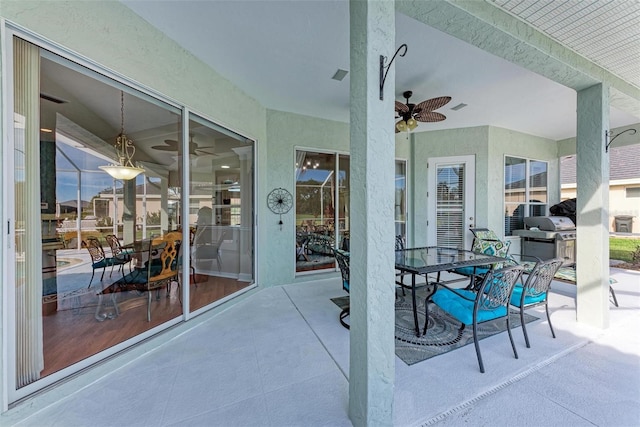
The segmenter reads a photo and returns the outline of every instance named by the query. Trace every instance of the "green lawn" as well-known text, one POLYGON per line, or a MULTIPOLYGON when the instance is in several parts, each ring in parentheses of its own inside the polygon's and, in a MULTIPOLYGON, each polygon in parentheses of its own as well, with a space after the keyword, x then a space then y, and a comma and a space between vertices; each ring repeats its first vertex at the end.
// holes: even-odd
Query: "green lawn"
POLYGON ((621 261, 632 262, 632 254, 640 244, 640 239, 630 238, 622 238, 610 237, 610 259, 623 260, 621 261))

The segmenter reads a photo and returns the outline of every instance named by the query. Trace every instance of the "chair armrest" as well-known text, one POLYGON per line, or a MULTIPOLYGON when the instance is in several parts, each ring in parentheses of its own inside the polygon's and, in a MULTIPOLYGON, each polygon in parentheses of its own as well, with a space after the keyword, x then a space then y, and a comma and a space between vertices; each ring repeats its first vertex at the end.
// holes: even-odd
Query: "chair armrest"
MULTIPOLYGON (((464 295, 463 295, 453 288, 451 288, 441 283, 437 282, 436 283, 437 288, 444 288, 445 289, 453 293, 459 297, 465 300, 473 302, 476 299, 471 299, 464 295)), ((468 291, 470 290, 468 289, 462 289, 468 291)), ((436 291, 437 293, 437 289, 436 288, 436 291)))
POLYGON ((542 259, 536 256, 531 255, 517 254, 509 254, 509 257, 513 259, 515 262, 530 261, 538 263, 536 262, 540 262, 543 260, 542 259))
POLYGON ((525 268, 524 273, 527 274, 531 272, 535 267, 539 263, 543 261, 538 257, 530 255, 518 254, 510 254, 509 256, 514 264, 519 265, 523 265, 525 268))

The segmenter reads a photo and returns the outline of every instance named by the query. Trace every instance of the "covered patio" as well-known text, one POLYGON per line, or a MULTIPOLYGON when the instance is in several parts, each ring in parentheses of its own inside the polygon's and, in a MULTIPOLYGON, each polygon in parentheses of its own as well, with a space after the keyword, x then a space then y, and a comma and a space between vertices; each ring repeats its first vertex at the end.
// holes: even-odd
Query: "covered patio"
MULTIPOLYGON (((627 410, 613 411, 614 420, 597 418, 609 414, 609 402, 628 402, 637 407, 637 356, 637 336, 620 339, 619 333, 638 330, 638 273, 613 270, 620 308, 611 309, 608 300, 608 159, 604 147, 613 136, 638 125, 638 85, 619 77, 488 2, 445 0, 417 2, 340 1, 326 18, 338 14, 350 40, 333 41, 335 19, 312 29, 332 34, 298 31, 342 48, 342 60, 322 58, 318 49, 290 44, 294 32, 282 31, 286 43, 273 43, 262 51, 281 62, 278 52, 291 51, 299 59, 317 58, 324 66, 308 67, 323 74, 349 64, 349 86, 328 82, 339 95, 340 112, 325 116, 326 105, 300 91, 305 87, 323 88, 329 79, 302 68, 278 74, 287 87, 273 92, 295 94, 295 100, 283 100, 226 76, 225 63, 239 76, 239 70, 277 71, 243 49, 216 55, 213 65, 171 35, 171 30, 197 26, 176 23, 179 13, 164 13, 172 19, 164 28, 141 10, 145 2, 100 2, 74 5, 72 14, 47 1, 32 9, 19 2, 3 2, 3 14, 16 32, 69 56, 86 55, 90 69, 103 67, 127 85, 150 89, 150 97, 170 100, 174 118, 184 122, 173 137, 183 151, 190 146, 187 121, 200 111, 204 122, 223 125, 256 142, 254 156, 241 164, 256 175, 241 174, 252 184, 241 219, 251 224, 251 245, 244 245, 246 274, 256 287, 209 311, 184 312, 157 337, 152 330, 132 347, 130 342, 96 358, 90 370, 70 379, 90 364, 60 373, 57 385, 41 396, 3 384, 4 419, 30 426, 50 423, 141 424, 297 425, 301 424, 412 425, 484 419, 464 418, 474 404, 499 405, 489 422, 500 423, 500 416, 508 416, 504 401, 482 399, 511 389, 510 408, 541 395, 528 420, 543 412, 557 414, 558 423, 622 424, 638 415, 627 410), (505 163, 508 156, 548 164, 547 205, 559 202, 559 157, 575 153, 578 165, 578 287, 556 284, 550 307, 559 339, 552 339, 543 319, 531 324, 532 349, 524 349, 521 333, 515 333, 521 359, 510 356, 503 334, 483 340, 488 373, 479 375, 469 346, 408 367, 394 355, 393 257, 393 158, 407 161, 407 246, 432 245, 437 221, 429 165, 433 160, 467 156, 476 203, 464 219, 497 231, 504 228, 505 163), (336 271, 296 273, 296 208, 277 218, 263 202, 273 189, 295 189, 294 160, 299 148, 350 156, 350 242, 353 255, 352 333, 342 329, 336 317, 340 310, 329 298, 343 295, 336 271), (394 134, 394 101, 404 89, 422 90, 417 101, 447 93, 462 105, 481 85, 491 93, 467 110, 477 121, 456 121, 453 112, 443 127, 423 127, 420 132, 394 134), (518 77, 522 67, 553 83, 548 92, 570 101, 567 111, 525 126, 505 121, 507 111, 530 115, 564 104, 510 94, 493 100, 495 89, 490 83, 463 85, 496 59, 515 73, 486 72, 501 79, 495 86, 512 91, 533 86, 518 77), (452 37, 446 44, 461 41, 486 55, 479 61, 454 67, 455 73, 424 67, 452 62, 434 55, 448 51, 444 44, 428 47, 439 31, 452 37), (391 66, 389 61, 403 37, 413 39, 412 55, 391 66), (599 365, 596 373, 586 361, 593 353, 616 363, 599 365), (256 63, 234 68, 231 52, 239 52, 256 63), (487 105, 503 107, 494 117, 479 119, 487 105), (293 75, 317 78, 295 89, 293 75), (567 402, 557 397, 574 380, 567 402), (390 72, 386 88, 378 80, 385 69, 390 72), (586 392, 605 389, 601 400, 586 392), (448 77, 462 70, 472 71, 453 80, 448 77), (559 122, 569 131, 550 132, 559 122), (516 386, 532 381, 522 394, 516 386), (421 44, 414 29, 423 29, 421 44), (542 398, 553 387, 552 399, 542 398), (87 25, 57 25, 73 21, 87 25), (605 388, 614 379, 617 388, 605 388), (581 383, 586 375, 593 383, 581 383)), ((239 22, 216 11, 198 16, 221 18, 235 27, 221 36, 198 37, 210 52, 235 33, 239 22)), ((13 322, 1 326, 9 333, 3 343, 6 378, 10 378, 15 360, 5 356, 12 351, 13 322)), ((269 20, 256 9, 236 16, 255 16, 259 22, 278 23, 283 15, 272 9, 269 20)), ((333 2, 280 2, 280 7, 290 11, 294 4, 325 5, 333 2)), ((186 186, 191 166, 183 155, 181 176, 186 186)), ((182 218, 189 217, 189 190, 183 193, 182 218)), ((14 278, 8 269, 1 288, 13 290, 14 278)), ((618 144, 637 144, 639 135, 624 135, 618 144)), ((210 187, 235 184, 234 180, 219 176, 210 187)), ((313 9, 289 21, 304 26, 313 9)), ((221 197, 221 209, 232 209, 232 197, 221 197)), ((17 304, 7 290, 7 313, 17 304)), ((250 2, 207 2, 211 5, 242 5, 250 2)), ((261 28, 243 23, 246 32, 255 27, 259 40, 261 28)), ((472 224, 463 223, 458 225, 462 235, 472 224)), ((201 28, 222 28, 207 21, 201 28)), ((38 391, 54 383, 35 384, 38 391)), ((263 34, 282 34, 271 27, 263 34)), ((266 72, 256 80, 267 82, 266 72)))
MULTIPOLYGON (((326 279, 299 285, 285 285, 250 292, 232 307, 200 316, 198 325, 182 324, 167 332, 169 340, 156 337, 95 368, 98 374, 91 380, 80 376, 58 386, 47 395, 31 397, 27 403, 0 418, 7 425, 35 426, 84 424, 90 418, 93 426, 122 425, 267 425, 282 426, 315 425, 350 426, 347 410, 349 363, 349 332, 338 323, 339 308, 329 299, 344 294, 338 279, 326 279), (252 312, 250 321, 243 315, 252 312)), ((479 374, 472 345, 408 366, 396 356, 393 425, 497 425, 635 425, 640 417, 640 338, 636 332, 640 326, 640 272, 611 268, 611 276, 617 280, 616 291, 621 307, 612 309, 609 329, 594 328, 575 322, 575 286, 554 282, 549 304, 557 338, 552 339, 542 309, 529 312, 541 318, 527 327, 533 345, 527 350, 519 327, 513 331, 520 357, 514 360, 504 333, 482 340, 488 372, 479 374)))

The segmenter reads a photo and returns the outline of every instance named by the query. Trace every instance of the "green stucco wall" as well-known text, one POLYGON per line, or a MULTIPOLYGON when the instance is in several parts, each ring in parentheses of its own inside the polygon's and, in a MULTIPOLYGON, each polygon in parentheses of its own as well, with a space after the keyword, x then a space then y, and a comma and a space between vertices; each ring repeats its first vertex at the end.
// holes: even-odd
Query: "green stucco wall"
POLYGON ((329 151, 349 153, 349 124, 272 110, 267 110, 267 138, 269 145, 266 155, 266 192, 259 196, 257 203, 259 214, 263 213, 263 221, 265 225, 259 232, 259 240, 264 243, 259 249, 260 264, 264 266, 260 276, 260 285, 272 285, 317 279, 319 275, 303 275, 295 278, 295 208, 282 217, 284 224, 281 231, 278 222, 280 217, 266 209, 265 197, 268 192, 277 187, 285 188, 295 196, 295 149, 329 151))
POLYGON ((415 133, 415 157, 412 161, 413 166, 415 183, 413 190, 414 203, 415 231, 415 246, 427 245, 427 196, 428 172, 426 165, 429 159, 439 157, 446 157, 468 155, 475 155, 475 179, 476 211, 475 216, 477 225, 486 224, 488 212, 484 195, 489 194, 490 188, 487 187, 488 135, 488 127, 473 127, 460 129, 415 133))
POLYGON ((415 241, 416 246, 426 244, 427 232, 426 226, 427 216, 427 169, 425 165, 430 158, 469 155, 475 155, 475 225, 481 227, 487 227, 496 231, 499 235, 503 233, 504 225, 504 155, 549 161, 548 180, 550 205, 559 202, 559 173, 557 155, 557 145, 554 141, 501 128, 486 126, 469 128, 417 133, 413 135, 415 156, 411 162, 415 182, 413 186, 415 241))

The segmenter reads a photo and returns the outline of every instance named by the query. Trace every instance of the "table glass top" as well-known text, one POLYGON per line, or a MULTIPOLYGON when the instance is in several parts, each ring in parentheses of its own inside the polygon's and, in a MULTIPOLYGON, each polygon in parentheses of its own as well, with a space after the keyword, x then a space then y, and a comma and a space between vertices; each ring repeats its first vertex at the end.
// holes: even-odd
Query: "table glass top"
POLYGON ((401 250, 397 250, 395 254, 395 264, 409 270, 414 270, 417 272, 425 272, 436 271, 463 266, 478 265, 503 261, 505 260, 499 257, 452 248, 436 247, 425 247, 421 248, 412 248, 401 250))

